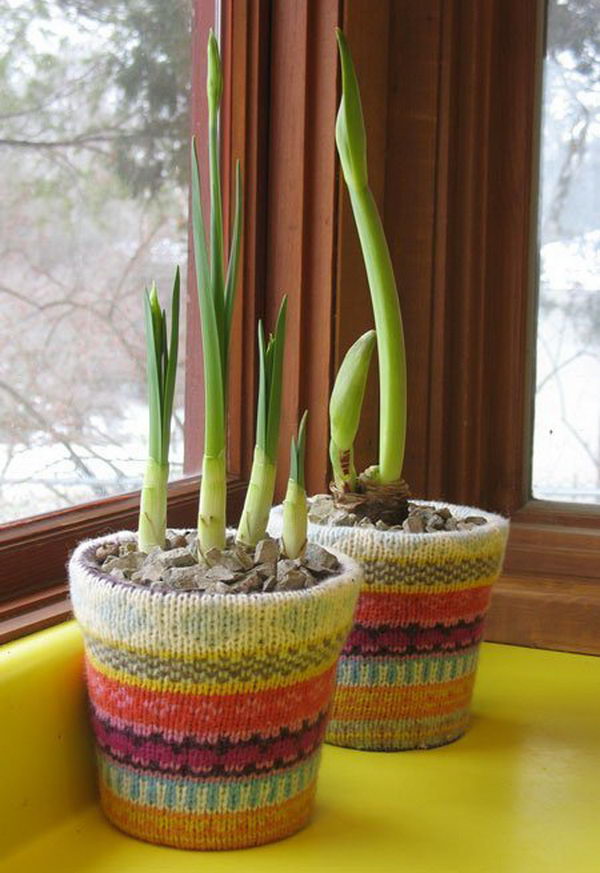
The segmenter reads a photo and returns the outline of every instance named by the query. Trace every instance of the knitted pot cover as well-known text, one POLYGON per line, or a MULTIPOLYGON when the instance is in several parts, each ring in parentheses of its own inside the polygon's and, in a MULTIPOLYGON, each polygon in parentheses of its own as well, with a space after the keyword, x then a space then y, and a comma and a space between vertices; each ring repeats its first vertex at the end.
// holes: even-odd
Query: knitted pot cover
MULTIPOLYGON (((306 591, 247 595, 202 595, 196 592, 159 592, 116 580, 98 570, 92 558, 98 545, 114 536, 81 543, 69 563, 73 609, 84 634, 88 691, 97 750, 101 804, 110 821, 130 835, 156 843, 190 849, 227 849, 257 845, 288 836, 307 824, 312 807, 320 756, 335 680, 336 661, 350 629, 362 578, 360 567, 342 555, 342 573, 306 591)), ((116 535, 121 541, 134 539, 130 532, 116 535)))
MULTIPOLYGON (((412 534, 368 528, 309 525, 309 539, 345 552, 363 565, 365 576, 353 627, 339 661, 333 710, 326 737, 328 743, 360 749, 395 750, 436 747, 457 740, 467 728, 479 648, 492 585, 501 570, 508 532, 508 522, 499 516, 476 509, 435 502, 435 507, 447 506, 458 519, 474 514, 487 518, 488 524, 464 531, 412 534)), ((272 514, 271 533, 277 533, 280 516, 276 509, 272 514)))

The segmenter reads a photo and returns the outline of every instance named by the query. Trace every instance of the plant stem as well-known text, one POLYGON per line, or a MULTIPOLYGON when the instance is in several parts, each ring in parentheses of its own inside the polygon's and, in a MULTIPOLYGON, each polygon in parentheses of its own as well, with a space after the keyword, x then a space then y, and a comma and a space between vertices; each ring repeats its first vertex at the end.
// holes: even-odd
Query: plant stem
POLYGON ((388 246, 376 203, 368 186, 349 189, 351 201, 362 248, 365 255, 365 264, 370 289, 377 335, 380 397, 379 470, 379 478, 382 483, 392 483, 401 477, 405 453, 407 389, 406 358, 404 333, 396 284, 388 246))
POLYGON ((213 458, 205 452, 203 459, 202 474, 202 485, 200 493, 200 502, 198 518, 198 534, 200 551, 203 555, 211 548, 215 547, 221 549, 225 548, 226 536, 226 473, 225 452, 213 458))
POLYGON ((219 159, 218 121, 223 88, 222 68, 217 40, 211 30, 208 42, 207 94, 209 115, 208 134, 210 203, 210 221, 208 245, 202 205, 200 172, 196 144, 192 138, 191 194, 193 243, 202 334, 205 412, 204 423, 204 452, 198 516, 198 540, 200 553, 205 553, 212 547, 223 548, 226 540, 226 476, 228 355, 230 331, 237 280, 237 272, 242 222, 242 196, 239 163, 236 168, 236 204, 226 281, 223 245, 223 217, 219 159))
POLYGON ((266 454, 259 446, 255 446, 251 475, 243 511, 237 535, 237 541, 248 546, 255 545, 264 535, 266 530, 274 492, 276 473, 276 465, 271 462, 266 454))
POLYGON ((140 551, 148 553, 153 548, 158 547, 163 548, 165 543, 167 495, 167 486, 169 471, 169 464, 157 464, 152 458, 148 458, 145 470, 140 502, 140 511, 138 529, 138 542, 140 551))
POLYGON ((161 309, 155 283, 144 296, 144 311, 147 357, 148 401, 149 413, 149 449, 140 501, 138 537, 140 551, 148 552, 155 547, 164 548, 165 542, 170 436, 178 352, 180 284, 180 273, 177 267, 174 280, 171 305, 171 335, 168 343, 166 312, 161 309))
POLYGON ((275 331, 266 343, 262 321, 258 326, 259 370, 259 383, 255 450, 249 485, 238 529, 237 541, 245 545, 254 547, 265 534, 274 493, 280 425, 283 357, 285 340, 287 300, 284 296, 280 308, 275 331))
POLYGON ((306 544, 307 536, 307 502, 305 488, 290 477, 283 505, 283 520, 282 541, 284 554, 291 559, 299 557, 302 553, 306 544))
POLYGON ((368 183, 366 134, 356 72, 344 34, 338 29, 337 34, 342 73, 342 97, 336 123, 336 143, 358 230, 371 296, 376 327, 379 364, 380 402, 379 467, 376 475, 380 482, 387 484, 401 479, 404 457, 406 433, 406 363, 404 333, 396 284, 388 246, 379 213, 368 183))
POLYGON ((290 475, 283 505, 283 513, 282 542, 284 554, 289 558, 294 559, 301 555, 306 545, 308 521, 308 510, 305 487, 305 473, 304 468, 305 456, 307 411, 305 411, 300 422, 297 439, 292 436, 290 456, 290 475))

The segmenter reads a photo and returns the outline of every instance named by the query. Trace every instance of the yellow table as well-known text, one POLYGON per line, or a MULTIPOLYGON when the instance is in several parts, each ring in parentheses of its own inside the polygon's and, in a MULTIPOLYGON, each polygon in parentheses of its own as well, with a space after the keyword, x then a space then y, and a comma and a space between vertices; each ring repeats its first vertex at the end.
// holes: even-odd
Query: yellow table
POLYGON ((81 641, 75 625, 69 623, 0 648, 0 871, 9 873, 109 871, 113 873, 176 873, 182 871, 285 873, 327 871, 367 871, 424 873, 595 873, 600 870, 600 658, 489 644, 483 646, 471 731, 456 744, 435 750, 397 753, 368 753, 325 747, 316 814, 309 828, 284 842, 241 852, 199 853, 160 848, 138 842, 119 833, 104 820, 95 802, 91 744, 87 729, 81 669, 81 641))

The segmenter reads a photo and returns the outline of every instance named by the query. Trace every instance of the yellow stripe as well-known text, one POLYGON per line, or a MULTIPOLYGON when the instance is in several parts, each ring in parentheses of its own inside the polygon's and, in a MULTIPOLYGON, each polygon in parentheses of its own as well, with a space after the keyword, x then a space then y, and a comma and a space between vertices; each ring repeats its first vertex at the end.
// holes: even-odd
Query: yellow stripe
POLYGON ((332 716, 332 720, 353 721, 381 719, 385 720, 396 719, 423 718, 443 715, 448 716, 454 711, 465 709, 469 704, 472 695, 475 673, 435 685, 387 687, 337 687, 335 695, 332 716))

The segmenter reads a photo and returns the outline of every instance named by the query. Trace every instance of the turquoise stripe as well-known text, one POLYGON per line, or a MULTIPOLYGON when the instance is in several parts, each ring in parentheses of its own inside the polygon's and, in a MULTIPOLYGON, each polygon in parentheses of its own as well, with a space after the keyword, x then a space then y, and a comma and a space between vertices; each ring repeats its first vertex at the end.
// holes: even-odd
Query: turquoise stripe
POLYGON ((320 750, 305 761, 295 767, 258 776, 243 777, 214 781, 192 780, 182 777, 172 777, 135 770, 112 760, 99 751, 97 754, 101 780, 115 794, 125 799, 156 808, 191 812, 242 811, 281 803, 302 792, 316 779, 320 758, 320 750))
POLYGON ((476 669, 479 650, 479 645, 458 653, 404 657, 400 655, 396 657, 342 656, 338 664, 337 675, 337 685, 345 687, 410 686, 414 685, 440 683, 460 678, 472 673, 476 669))

